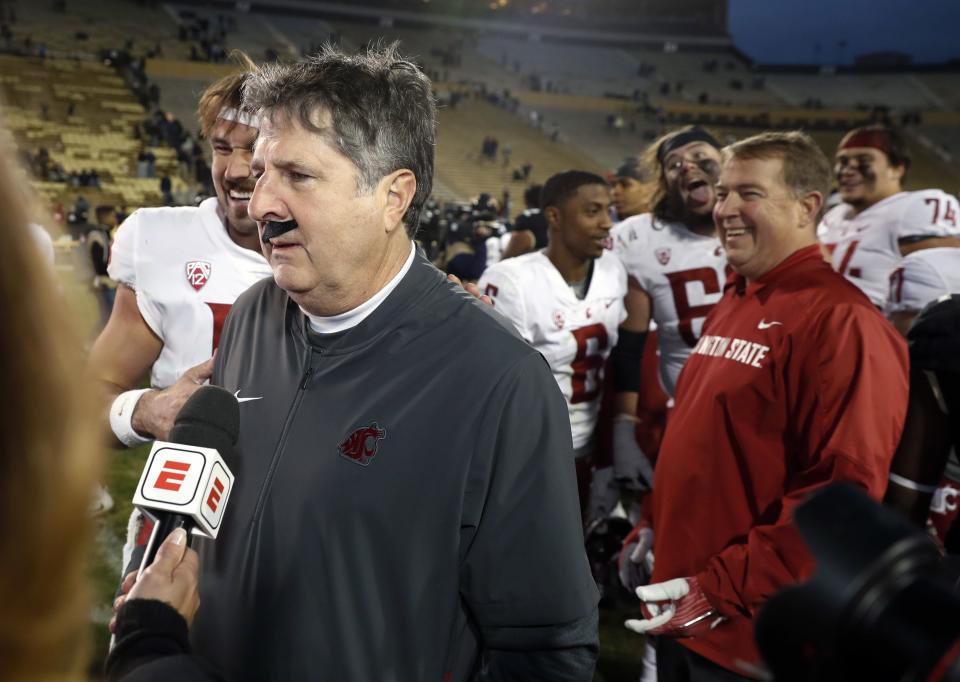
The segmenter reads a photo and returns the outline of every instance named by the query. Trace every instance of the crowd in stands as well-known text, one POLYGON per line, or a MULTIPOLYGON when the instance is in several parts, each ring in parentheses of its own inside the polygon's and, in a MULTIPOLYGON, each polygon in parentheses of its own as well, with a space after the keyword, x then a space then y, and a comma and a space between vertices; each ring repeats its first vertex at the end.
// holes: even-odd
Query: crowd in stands
POLYGON ((96 169, 83 169, 78 172, 73 171, 67 172, 61 164, 52 160, 46 147, 41 146, 32 152, 26 149, 20 150, 21 162, 34 178, 47 182, 63 182, 72 187, 86 187, 99 188, 101 181, 100 175, 96 169))
MULTIPOLYGON (((136 159, 136 175, 141 178, 156 178, 156 156, 149 147, 167 147, 175 151, 180 176, 189 187, 200 185, 204 194, 209 195, 213 190, 210 184, 210 169, 203 152, 203 147, 173 114, 159 107, 161 92, 158 84, 150 82, 145 71, 145 59, 135 58, 126 50, 112 50, 108 59, 128 84, 142 106, 152 112, 140 123, 133 126, 132 136, 142 144, 136 159)), ((178 203, 172 193, 163 189, 171 180, 167 179, 160 188, 166 204, 178 203)), ((218 26, 230 26, 230 23, 218 22, 218 26)))
POLYGON ((178 39, 182 42, 193 41, 190 52, 190 61, 205 61, 220 63, 226 60, 227 52, 225 45, 227 34, 237 29, 236 22, 233 16, 218 13, 213 20, 204 16, 198 16, 190 10, 180 10, 180 17, 182 21, 178 30, 178 39))

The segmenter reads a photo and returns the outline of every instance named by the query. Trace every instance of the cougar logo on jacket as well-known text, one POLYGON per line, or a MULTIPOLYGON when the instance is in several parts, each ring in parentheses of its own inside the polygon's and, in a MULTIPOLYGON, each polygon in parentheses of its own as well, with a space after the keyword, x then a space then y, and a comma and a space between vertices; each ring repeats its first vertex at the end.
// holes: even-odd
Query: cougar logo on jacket
POLYGON ((381 427, 374 421, 371 425, 357 429, 348 435, 339 445, 339 453, 345 458, 365 466, 376 456, 378 442, 386 437, 386 430, 381 427))

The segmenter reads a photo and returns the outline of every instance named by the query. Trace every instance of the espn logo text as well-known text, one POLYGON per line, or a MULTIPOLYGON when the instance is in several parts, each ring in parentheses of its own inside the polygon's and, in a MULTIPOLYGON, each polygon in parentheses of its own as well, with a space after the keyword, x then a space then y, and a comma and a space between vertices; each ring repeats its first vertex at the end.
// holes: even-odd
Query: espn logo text
POLYGON ((219 526, 230 491, 231 479, 221 462, 215 462, 203 493, 203 503, 200 509, 200 513, 209 527, 215 529, 219 526))
POLYGON ((148 462, 149 469, 144 480, 142 492, 144 498, 157 502, 181 506, 187 505, 197 498, 207 461, 202 452, 171 447, 164 445, 156 450, 148 462))
POLYGON ((154 489, 168 490, 174 492, 178 492, 191 466, 189 462, 178 461, 173 459, 169 459, 163 464, 160 472, 154 484, 154 489))

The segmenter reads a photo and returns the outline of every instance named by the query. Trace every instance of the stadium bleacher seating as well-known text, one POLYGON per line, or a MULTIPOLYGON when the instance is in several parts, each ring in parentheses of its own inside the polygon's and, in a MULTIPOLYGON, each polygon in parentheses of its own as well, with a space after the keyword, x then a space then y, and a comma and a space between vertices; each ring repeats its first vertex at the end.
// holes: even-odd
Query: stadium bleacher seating
POLYGON ((51 162, 61 165, 67 174, 95 170, 100 176, 100 188, 73 187, 67 182, 36 181, 35 188, 47 202, 70 205, 80 193, 92 204, 104 203, 126 206, 152 205, 160 202, 161 196, 158 177, 167 174, 178 184, 176 159, 172 148, 158 146, 149 148, 156 157, 157 178, 138 178, 135 171, 136 157, 142 144, 132 136, 133 126, 143 121, 147 114, 115 71, 96 61, 0 56, 0 80, 4 94, 3 120, 22 150, 32 154, 42 147, 48 151, 51 162), (73 115, 68 115, 69 104, 73 104, 73 115), (47 110, 46 118, 42 113, 44 105, 47 110))
POLYGON ((456 198, 466 200, 486 191, 498 199, 506 188, 512 197, 514 212, 523 211, 522 192, 528 183, 541 182, 554 173, 573 168, 602 172, 602 166, 575 148, 568 145, 551 141, 543 132, 535 129, 516 115, 483 101, 468 101, 458 105, 456 109, 441 109, 439 116, 436 166, 438 185, 446 189, 456 198), (499 154, 493 162, 481 159, 481 142, 487 134, 498 140, 501 149, 508 143, 511 148, 510 163, 505 166, 499 154), (528 182, 513 180, 513 170, 530 163, 532 170, 528 182))

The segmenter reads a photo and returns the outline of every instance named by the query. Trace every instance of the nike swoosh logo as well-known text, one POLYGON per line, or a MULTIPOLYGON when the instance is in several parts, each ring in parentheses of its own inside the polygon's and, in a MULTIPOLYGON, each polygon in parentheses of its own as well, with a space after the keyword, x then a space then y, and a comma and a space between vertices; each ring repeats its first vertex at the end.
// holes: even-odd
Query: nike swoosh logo
POLYGON ((238 402, 239 403, 256 400, 262 399, 262 396, 258 397, 247 397, 241 398, 239 395, 241 389, 238 389, 234 395, 238 402))
POLYGON ((777 321, 773 321, 768 323, 764 320, 761 320, 756 327, 760 330, 765 330, 777 325, 781 325, 784 323, 777 321))

